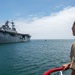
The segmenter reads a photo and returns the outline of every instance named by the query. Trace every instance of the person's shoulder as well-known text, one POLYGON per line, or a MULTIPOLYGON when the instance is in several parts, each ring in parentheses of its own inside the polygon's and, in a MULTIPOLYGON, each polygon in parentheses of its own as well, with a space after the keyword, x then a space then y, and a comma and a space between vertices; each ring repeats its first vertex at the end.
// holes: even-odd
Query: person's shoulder
POLYGON ((75 45, 75 41, 74 43, 71 44, 74 45, 75 45))
POLYGON ((75 41, 72 45, 72 47, 74 47, 75 49, 75 41))

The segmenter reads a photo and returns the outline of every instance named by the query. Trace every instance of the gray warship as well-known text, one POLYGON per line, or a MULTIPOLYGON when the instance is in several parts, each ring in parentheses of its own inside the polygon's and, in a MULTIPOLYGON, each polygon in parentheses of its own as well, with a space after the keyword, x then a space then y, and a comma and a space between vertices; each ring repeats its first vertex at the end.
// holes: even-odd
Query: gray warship
POLYGON ((17 32, 13 21, 12 22, 6 21, 5 24, 0 27, 0 43, 8 43, 21 42, 26 42, 30 41, 31 36, 29 34, 25 34, 19 33, 17 32), (11 23, 11 27, 10 28, 9 23, 11 23))

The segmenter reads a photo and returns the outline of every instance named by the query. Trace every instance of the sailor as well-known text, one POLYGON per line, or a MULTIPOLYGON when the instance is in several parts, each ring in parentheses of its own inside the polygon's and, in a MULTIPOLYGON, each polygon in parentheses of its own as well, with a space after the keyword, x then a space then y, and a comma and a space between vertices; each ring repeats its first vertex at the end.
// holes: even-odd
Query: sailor
MULTIPOLYGON (((64 64, 62 65, 66 68, 65 69, 70 65, 70 67, 72 70, 72 71, 71 75, 75 75, 75 43, 73 43, 71 47, 70 55, 71 61, 70 63, 64 64)), ((75 35, 75 20, 72 27, 72 31, 74 37, 75 35)))

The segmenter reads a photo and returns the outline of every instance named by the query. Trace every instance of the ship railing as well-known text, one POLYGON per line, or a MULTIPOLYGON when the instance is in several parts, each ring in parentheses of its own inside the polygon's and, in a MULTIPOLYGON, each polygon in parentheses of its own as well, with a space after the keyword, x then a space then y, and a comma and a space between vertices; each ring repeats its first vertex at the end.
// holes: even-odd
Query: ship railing
POLYGON ((58 75, 63 75, 62 72, 62 71, 67 70, 69 69, 70 65, 68 65, 67 69, 66 67, 66 70, 64 66, 62 66, 58 68, 54 68, 47 71, 42 75, 50 75, 55 72, 59 71, 60 74, 58 75))

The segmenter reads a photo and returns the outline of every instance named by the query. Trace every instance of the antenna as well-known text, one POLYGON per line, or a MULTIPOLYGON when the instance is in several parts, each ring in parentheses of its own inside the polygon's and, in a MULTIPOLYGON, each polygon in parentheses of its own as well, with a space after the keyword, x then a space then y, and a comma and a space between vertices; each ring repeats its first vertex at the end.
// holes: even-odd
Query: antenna
POLYGON ((14 24, 13 19, 11 23, 13 26, 14 24))

